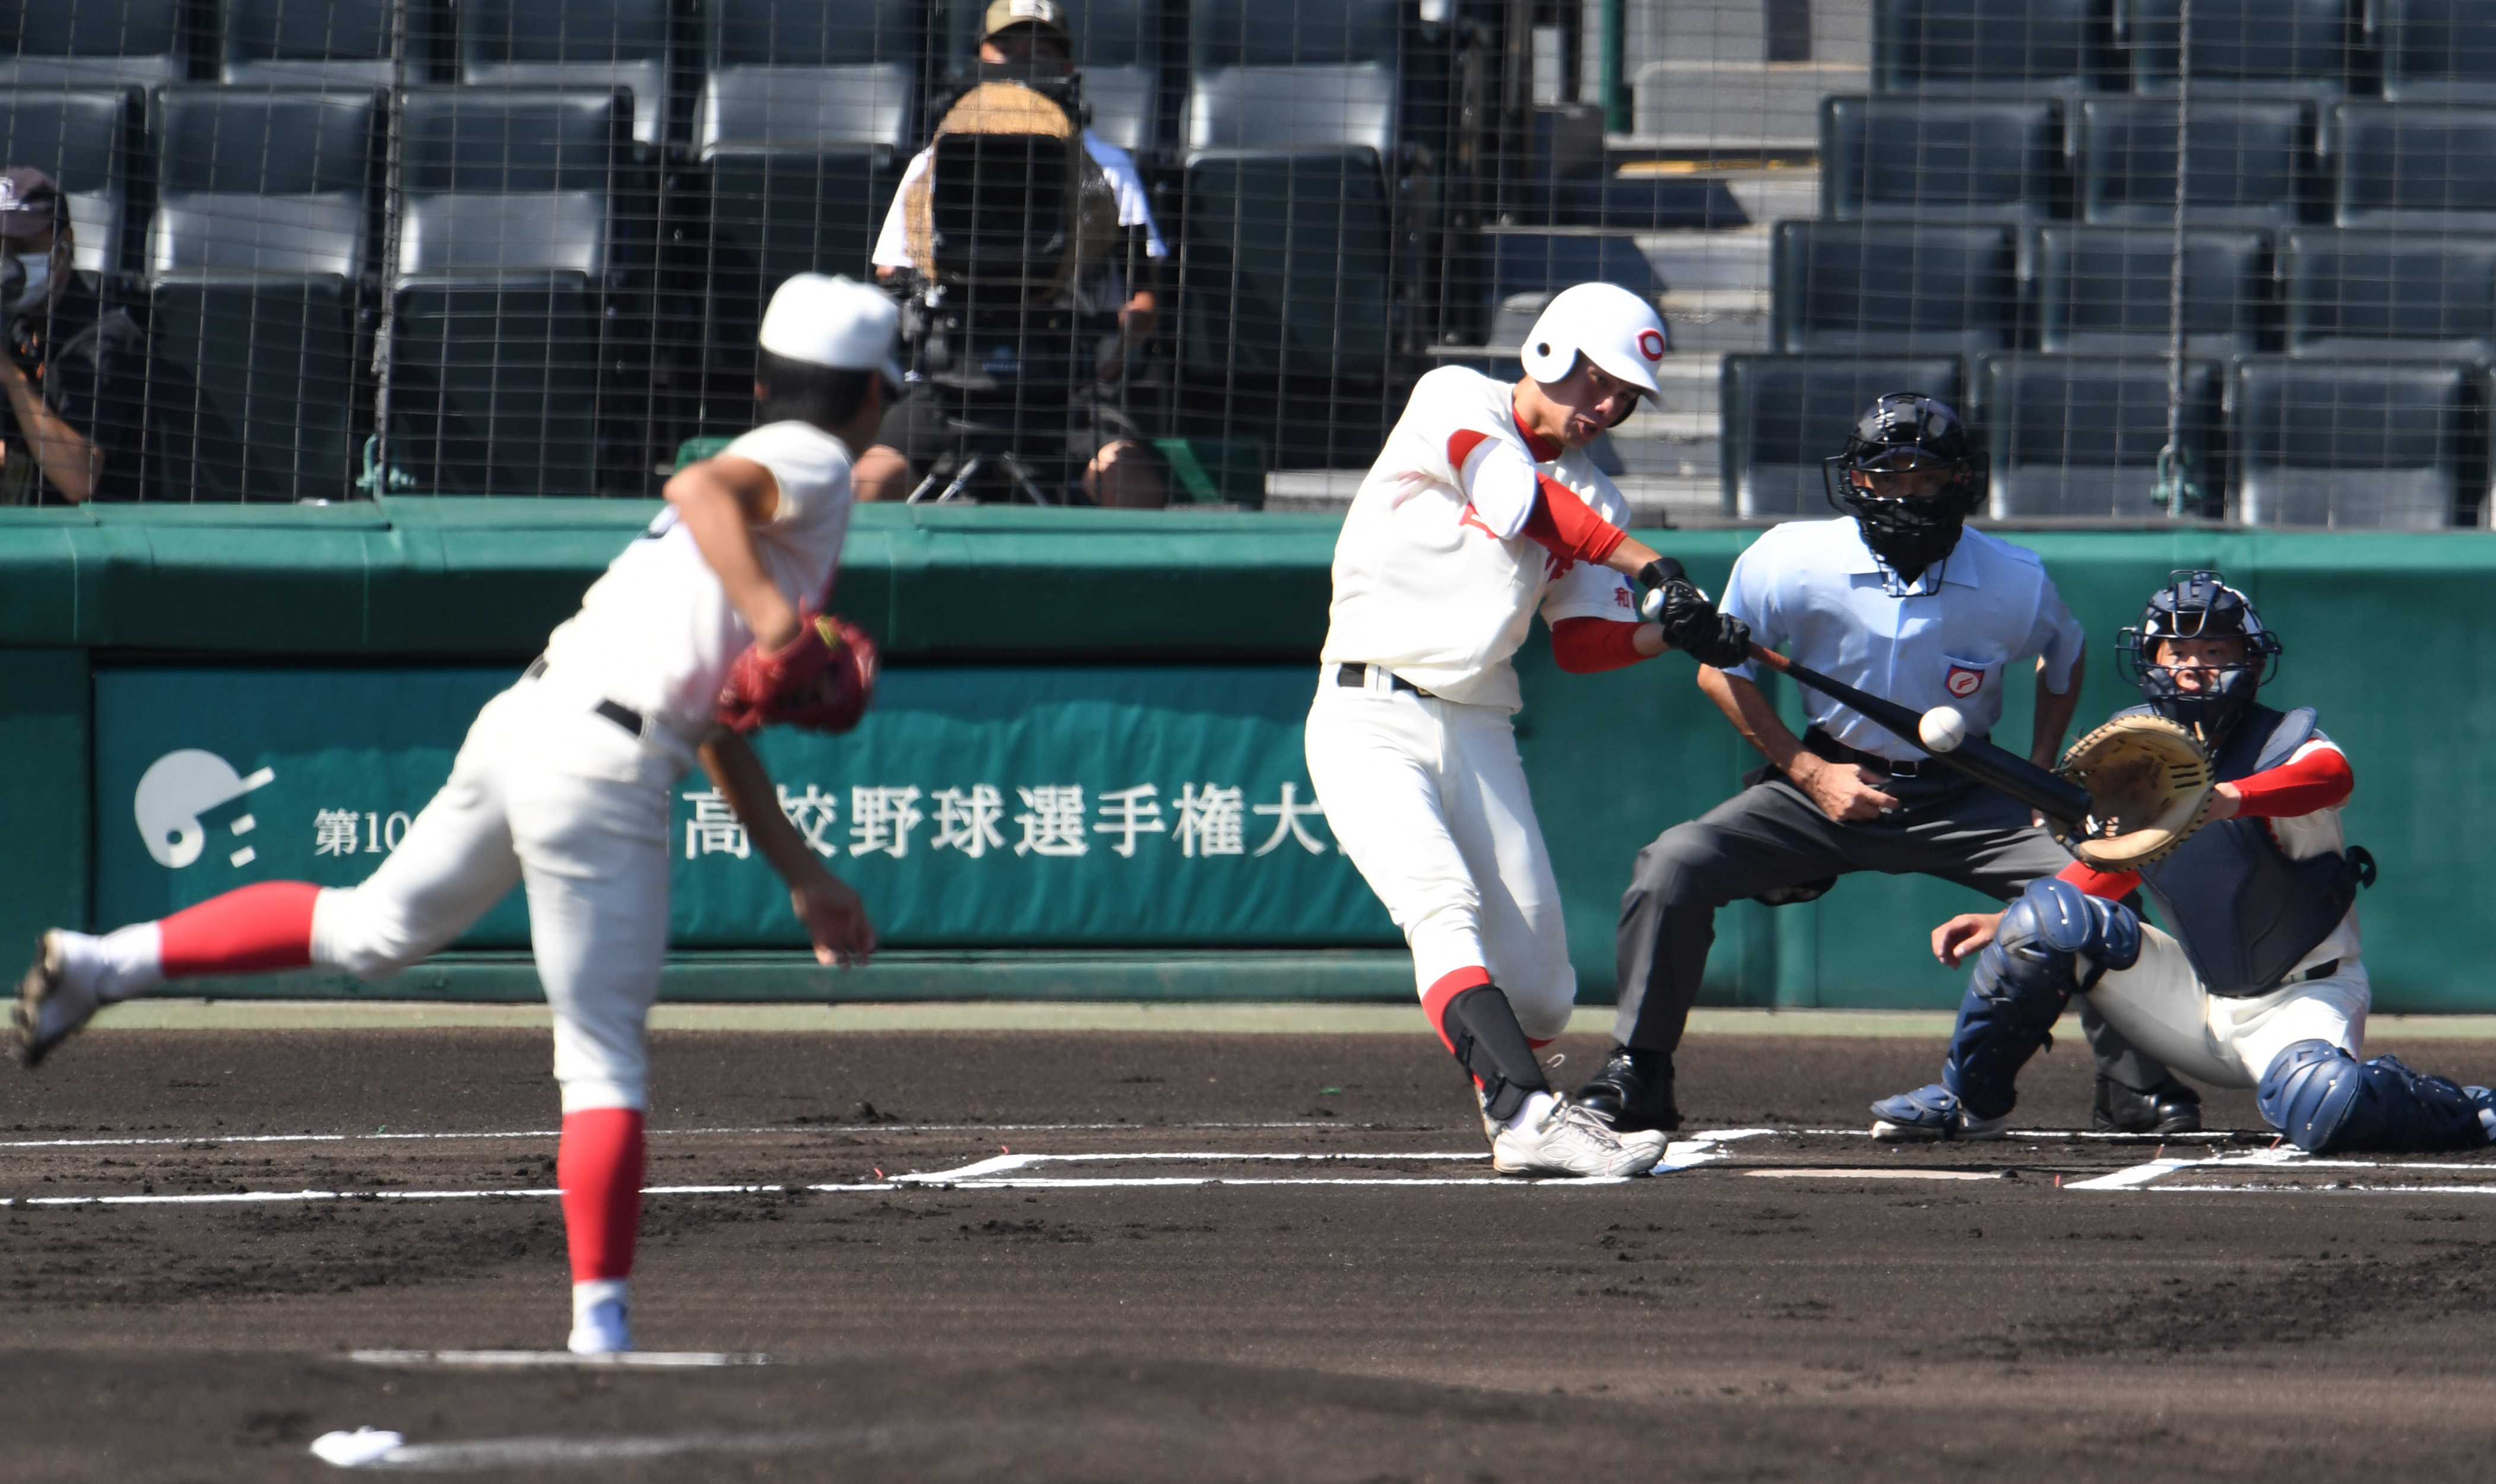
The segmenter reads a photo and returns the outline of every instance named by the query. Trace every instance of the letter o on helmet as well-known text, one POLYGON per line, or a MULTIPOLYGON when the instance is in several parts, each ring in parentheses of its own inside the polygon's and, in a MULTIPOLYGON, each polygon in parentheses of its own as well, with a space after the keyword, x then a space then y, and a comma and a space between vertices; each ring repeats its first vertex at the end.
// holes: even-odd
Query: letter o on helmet
POLYGON ((1573 373, 1579 356, 1651 398, 1661 396, 1654 370, 1669 349, 1669 333, 1653 306, 1631 291, 1607 283, 1583 283, 1562 291, 1551 299, 1527 334, 1520 357, 1525 374, 1542 384, 1557 383, 1573 373))

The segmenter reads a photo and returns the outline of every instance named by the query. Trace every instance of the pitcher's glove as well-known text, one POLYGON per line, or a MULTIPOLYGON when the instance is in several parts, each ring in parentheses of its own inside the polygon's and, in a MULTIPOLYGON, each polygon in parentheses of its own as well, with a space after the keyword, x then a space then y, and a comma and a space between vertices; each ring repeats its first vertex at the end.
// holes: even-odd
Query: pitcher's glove
POLYGON ((1688 580, 1680 564, 1668 556, 1646 565, 1638 579, 1649 587, 1639 608, 1644 616, 1659 624, 1668 646, 1690 654, 1700 663, 1726 669, 1748 662, 1751 634, 1745 622, 1721 614, 1705 593, 1688 580))
POLYGON ((857 726, 872 697, 880 659, 874 642, 863 631, 834 615, 819 614, 810 603, 800 608, 800 632, 788 644, 770 652, 751 644, 733 663, 714 714, 717 721, 743 736, 768 725, 789 725, 826 733, 844 733, 857 726))
POLYGON ((2207 751, 2189 729, 2164 717, 2145 714, 2117 717, 2079 739, 2064 756, 2055 771, 2090 790, 2091 815, 2076 831, 2063 821, 2053 821, 2058 837, 2084 864, 2107 873, 2133 872, 2168 854, 2204 822, 2218 784, 2207 751))

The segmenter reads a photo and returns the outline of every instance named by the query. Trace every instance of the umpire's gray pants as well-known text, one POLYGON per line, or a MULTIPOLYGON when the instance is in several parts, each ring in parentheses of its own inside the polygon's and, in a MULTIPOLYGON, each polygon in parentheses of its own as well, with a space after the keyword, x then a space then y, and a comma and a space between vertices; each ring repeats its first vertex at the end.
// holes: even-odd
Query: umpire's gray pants
MULTIPOLYGON (((1698 819, 1670 827, 1638 853, 1615 936, 1619 993, 1614 1037, 1633 1049, 1674 1051, 1700 989, 1717 909, 1734 901, 1860 871, 1931 875, 2010 902, 2033 881, 2061 872, 2073 859, 2045 829, 2032 824, 2028 807, 1955 775, 1885 780, 1881 788, 1901 801, 1895 816, 1867 821, 1834 821, 1789 781, 1773 774, 1698 819)), ((2152 1089, 2167 1080, 2167 1067, 2134 1048, 2091 1011, 2083 1000, 2082 1018, 2100 1072, 2136 1089, 2152 1089)))

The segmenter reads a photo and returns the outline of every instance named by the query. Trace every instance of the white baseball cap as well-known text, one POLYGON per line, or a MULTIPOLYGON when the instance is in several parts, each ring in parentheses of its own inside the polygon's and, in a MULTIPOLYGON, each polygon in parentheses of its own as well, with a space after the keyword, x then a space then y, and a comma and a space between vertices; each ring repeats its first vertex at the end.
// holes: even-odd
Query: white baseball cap
POLYGON ((805 273, 793 276, 777 290, 762 321, 758 340, 762 349, 792 359, 838 369, 882 371, 888 383, 898 389, 904 378, 891 354, 898 316, 897 306, 880 291, 847 277, 805 273))
POLYGON ((1552 297, 1526 336, 1520 358, 1527 375, 1545 385, 1563 380, 1574 370, 1578 355, 1651 397, 1661 398, 1653 370, 1669 349, 1669 333, 1653 306, 1637 294, 1610 283, 1591 282, 1572 286, 1552 297))

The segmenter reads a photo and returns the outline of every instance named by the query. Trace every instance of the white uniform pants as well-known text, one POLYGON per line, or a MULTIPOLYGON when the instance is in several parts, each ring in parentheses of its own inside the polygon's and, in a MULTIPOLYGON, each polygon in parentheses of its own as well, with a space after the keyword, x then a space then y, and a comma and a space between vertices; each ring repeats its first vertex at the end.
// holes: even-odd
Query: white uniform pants
POLYGON ((554 685, 524 680, 487 703, 472 726, 446 784, 416 819, 399 847, 362 885, 322 891, 313 912, 313 961, 368 978, 386 978, 447 945, 521 881, 526 883, 535 963, 554 1017, 554 1067, 565 1110, 644 1107, 646 1073, 644 1020, 658 990, 669 928, 671 785, 682 769, 680 760, 648 746, 554 685))
POLYGON ((1325 667, 1304 734, 1310 779, 1333 835, 1408 938, 1420 991, 1455 970, 1481 965, 1510 1000, 1522 1030, 1537 1040, 1555 1036, 1566 1028, 1577 988, 1567 946, 1559 896, 1506 710, 1423 697, 1384 685, 1385 670, 1372 669, 1368 688, 1342 688, 1330 664, 1325 667))
POLYGON ((2362 963, 2348 960, 2330 976, 2289 985, 2260 997, 2236 999, 2211 996, 2202 987, 2177 940, 2144 921, 2140 958, 2132 970, 2108 973, 2087 996, 2099 1013, 2137 1047, 2186 1076, 2221 1087, 2256 1087, 2281 1050, 2296 1042, 2317 1039, 2331 1042, 2361 1058, 2372 991, 2362 963))

